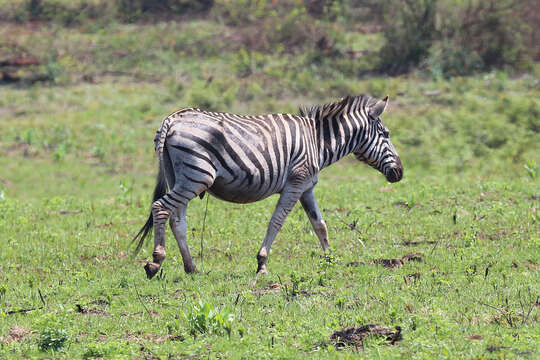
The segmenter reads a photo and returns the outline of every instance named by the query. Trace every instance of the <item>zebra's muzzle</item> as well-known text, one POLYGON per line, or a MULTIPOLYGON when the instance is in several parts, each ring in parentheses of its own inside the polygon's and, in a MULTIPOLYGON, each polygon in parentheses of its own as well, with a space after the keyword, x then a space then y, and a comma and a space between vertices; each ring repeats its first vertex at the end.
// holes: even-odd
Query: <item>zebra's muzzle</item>
POLYGON ((400 181, 402 177, 403 172, 402 169, 398 168, 392 168, 387 171, 386 176, 387 181, 392 183, 400 181))
POLYGON ((396 162, 395 166, 386 169, 385 176, 387 180, 387 181, 392 183, 397 182, 401 180, 403 175, 403 167, 400 159, 398 158, 396 162))

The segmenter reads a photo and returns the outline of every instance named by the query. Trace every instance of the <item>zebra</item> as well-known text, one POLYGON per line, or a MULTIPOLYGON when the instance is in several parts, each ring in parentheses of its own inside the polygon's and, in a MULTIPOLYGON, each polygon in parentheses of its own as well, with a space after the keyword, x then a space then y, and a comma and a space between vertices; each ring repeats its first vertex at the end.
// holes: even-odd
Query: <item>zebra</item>
POLYGON ((149 217, 132 241, 139 240, 135 252, 139 251, 150 232, 154 229, 154 241, 153 260, 145 265, 146 276, 150 279, 158 272, 165 257, 165 226, 168 219, 179 247, 186 273, 197 272, 186 239, 186 212, 189 201, 198 196, 203 197, 206 192, 227 202, 248 203, 258 201, 276 193, 280 196, 268 226, 265 238, 257 254, 257 273, 267 273, 266 263, 272 243, 294 205, 300 201, 325 253, 330 248, 326 223, 317 204, 313 190, 318 181, 318 175, 321 170, 352 152, 357 159, 379 170, 390 183, 400 181, 403 175, 403 165, 389 137, 389 130, 383 124, 380 118, 388 103, 388 96, 381 100, 365 95, 345 97, 335 102, 300 109, 300 115, 284 114, 270 114, 256 116, 207 111, 196 108, 184 108, 166 117, 156 133, 153 144, 160 164, 149 217))

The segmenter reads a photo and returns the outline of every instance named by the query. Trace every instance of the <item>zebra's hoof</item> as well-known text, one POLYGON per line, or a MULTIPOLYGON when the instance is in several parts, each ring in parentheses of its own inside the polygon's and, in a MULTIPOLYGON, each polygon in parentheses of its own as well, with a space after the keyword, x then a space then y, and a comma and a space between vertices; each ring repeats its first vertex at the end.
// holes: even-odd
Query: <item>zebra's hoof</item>
POLYGON ((265 264, 261 265, 258 266, 257 274, 261 274, 262 275, 267 274, 267 269, 265 264))
POLYGON ((198 274, 199 272, 195 266, 191 267, 184 266, 185 273, 192 274, 198 274))
POLYGON ((156 263, 152 262, 148 262, 144 267, 146 274, 148 279, 152 279, 159 270, 160 269, 160 265, 156 263))

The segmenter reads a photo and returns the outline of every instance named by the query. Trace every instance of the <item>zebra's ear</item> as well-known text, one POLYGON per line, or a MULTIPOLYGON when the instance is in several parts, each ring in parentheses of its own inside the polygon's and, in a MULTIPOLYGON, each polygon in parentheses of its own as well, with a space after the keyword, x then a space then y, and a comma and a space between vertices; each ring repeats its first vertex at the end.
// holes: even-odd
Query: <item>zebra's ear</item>
POLYGON ((369 108, 369 115, 376 118, 380 116, 384 111, 387 105, 388 101, 388 97, 387 95, 384 99, 380 100, 369 108))

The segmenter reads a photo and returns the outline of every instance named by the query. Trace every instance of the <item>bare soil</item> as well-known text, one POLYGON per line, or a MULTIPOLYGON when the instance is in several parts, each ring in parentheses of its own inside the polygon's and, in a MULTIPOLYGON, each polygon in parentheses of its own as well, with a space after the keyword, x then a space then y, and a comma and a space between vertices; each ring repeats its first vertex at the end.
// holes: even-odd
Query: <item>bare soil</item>
POLYGON ((380 258, 372 260, 368 262, 351 262, 347 263, 347 266, 372 265, 375 264, 380 264, 387 268, 393 268, 400 267, 406 263, 410 261, 422 262, 424 255, 420 253, 410 253, 400 258, 394 258, 388 259, 380 258))
POLYGON ((331 342, 337 346, 338 348, 353 345, 357 347, 362 347, 365 339, 371 336, 380 337, 384 337, 391 345, 402 339, 401 331, 401 327, 396 326, 394 331, 376 324, 369 324, 358 327, 347 328, 339 331, 335 331, 331 336, 331 342))

